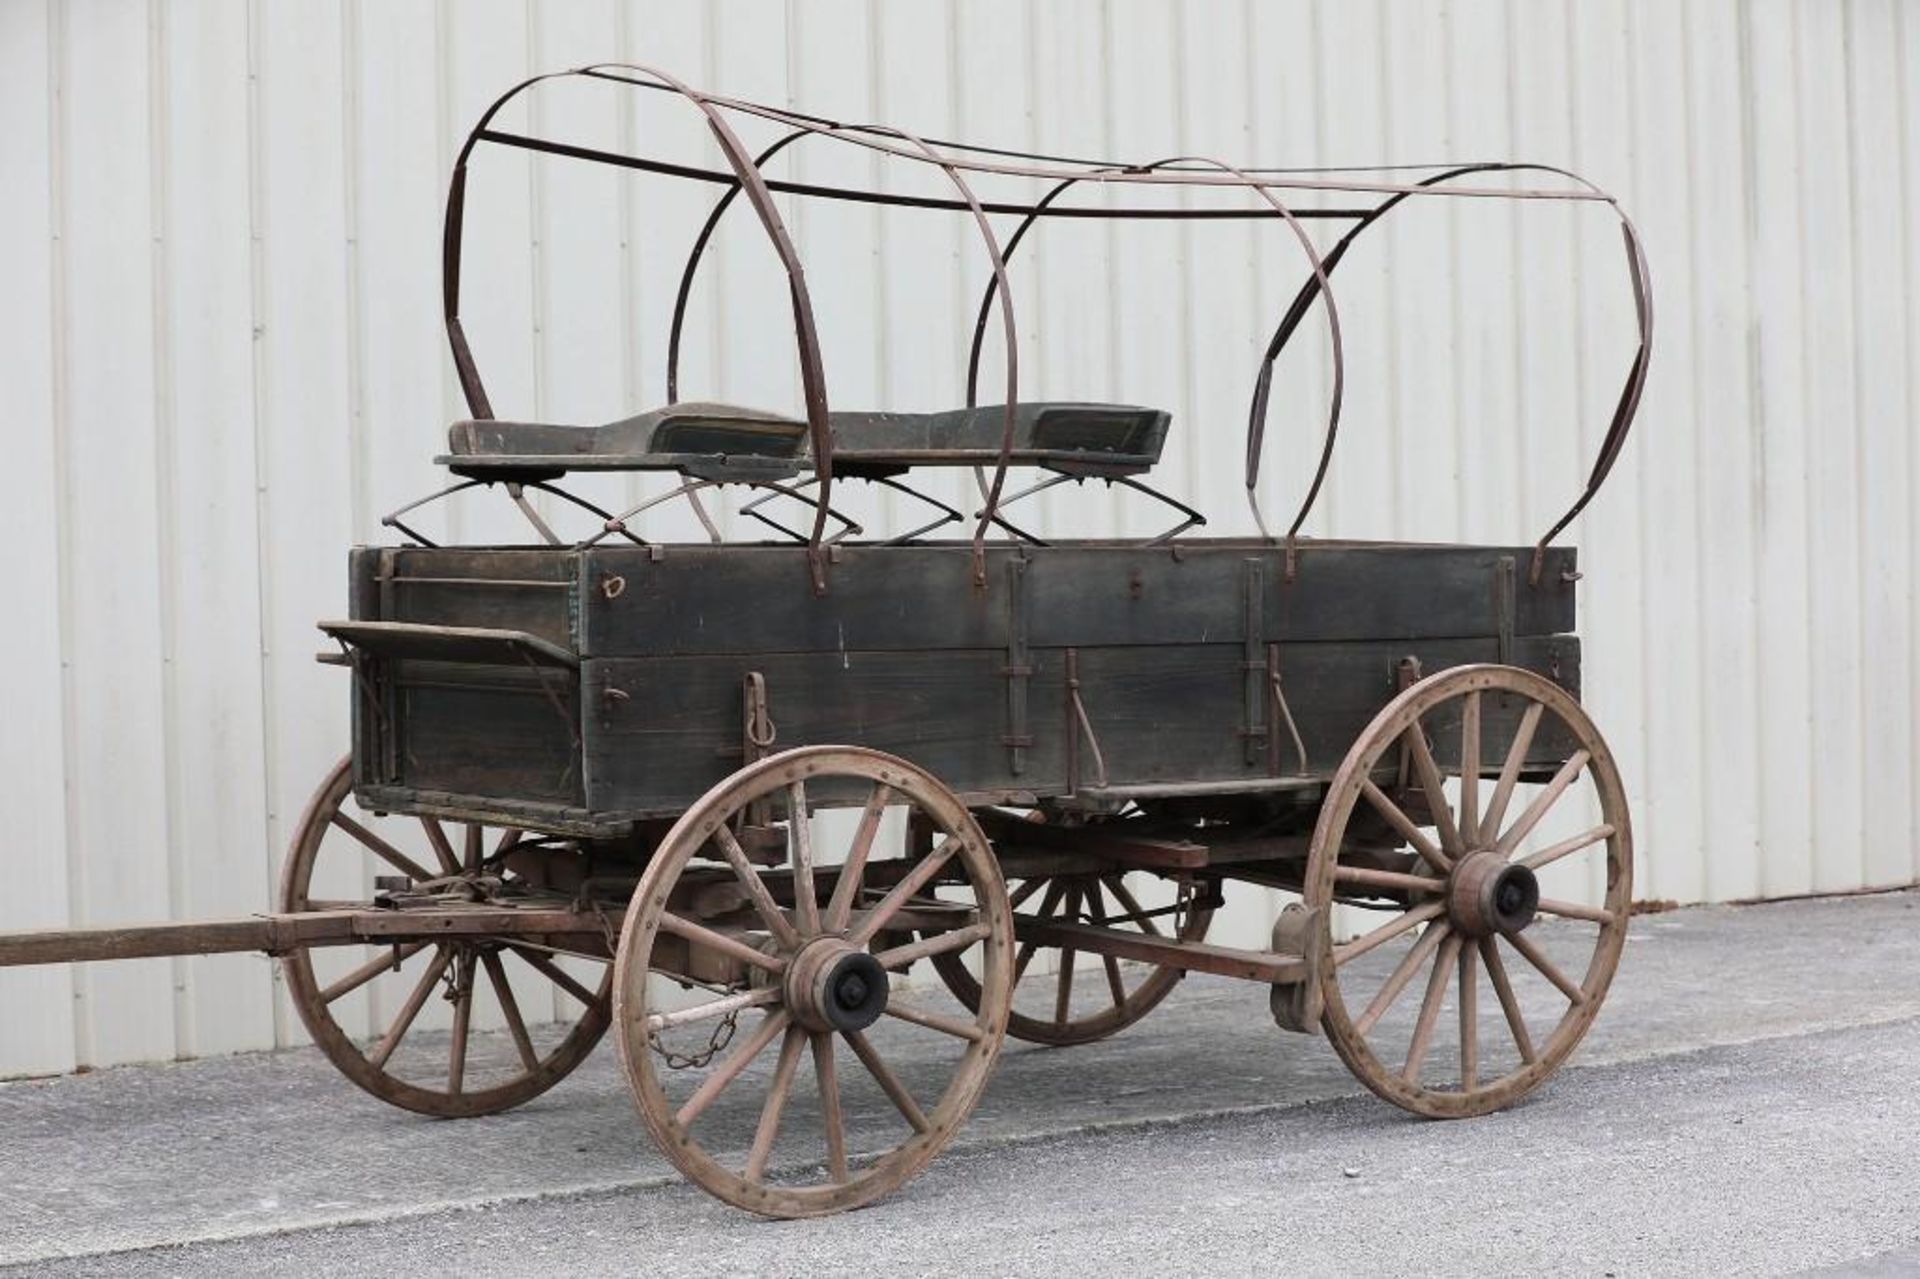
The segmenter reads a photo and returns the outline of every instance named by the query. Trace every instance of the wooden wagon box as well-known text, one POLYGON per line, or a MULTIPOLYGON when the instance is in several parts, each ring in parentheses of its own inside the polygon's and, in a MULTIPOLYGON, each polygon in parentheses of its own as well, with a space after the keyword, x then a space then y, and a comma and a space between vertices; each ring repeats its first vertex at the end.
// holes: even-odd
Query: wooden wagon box
MULTIPOLYGON (((991 549, 983 586, 966 545, 840 548, 829 592, 805 590, 804 550, 796 547, 364 548, 352 552, 352 623, 331 628, 356 650, 356 791, 369 808, 501 816, 562 833, 613 833, 637 819, 678 813, 762 748, 852 742, 921 763, 972 803, 1075 799, 1091 806, 1146 796, 1283 789, 1329 775, 1357 734, 1404 683, 1407 658, 1426 671, 1495 660, 1540 673, 1578 695, 1573 550, 1551 549, 1538 587, 1526 583, 1529 548, 1320 542, 1301 553, 1293 581, 1271 545, 1215 539, 1160 547, 1108 543, 991 549), (763 689, 764 740, 755 743, 746 721, 763 689)), ((1529 762, 1557 763, 1565 745, 1542 733, 1529 762)))

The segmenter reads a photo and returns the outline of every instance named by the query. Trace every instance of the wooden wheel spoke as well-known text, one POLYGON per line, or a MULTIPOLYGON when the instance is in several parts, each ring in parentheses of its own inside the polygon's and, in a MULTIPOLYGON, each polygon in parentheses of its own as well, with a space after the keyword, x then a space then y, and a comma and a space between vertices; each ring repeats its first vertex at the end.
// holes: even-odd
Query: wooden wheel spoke
POLYGON ((668 911, 661 911, 659 929, 680 937, 691 945, 697 945, 766 971, 778 974, 787 968, 787 960, 782 957, 768 954, 740 940, 668 911))
POLYGON ((1615 834, 1615 827, 1604 823, 1589 830, 1529 855, 1519 863, 1533 870, 1537 870, 1600 842, 1615 834))
POLYGON ((687 1007, 648 1015, 647 1028, 654 1032, 745 1010, 779 1003, 782 997, 778 987, 759 987, 687 1007))
POLYGON ((1472 1092, 1478 1085, 1478 1032, 1476 948, 1464 945, 1459 952, 1459 1005, 1461 1084, 1463 1091, 1472 1092))
POLYGON ((1127 914, 1137 921, 1142 931, 1157 937, 1163 935, 1156 923, 1142 908, 1121 877, 1116 875, 1102 877, 1102 882, 1127 914))
MULTIPOLYGON (((1069 1022, 1073 975, 1077 952, 1072 947, 1063 947, 1060 952, 1056 990, 1054 1021, 1057 1025, 1069 1022)), ((1067 899, 1062 911, 1063 915, 1071 918, 1076 914, 1082 891, 1077 885, 1068 890, 1067 899)))
MULTIPOLYGON (((1066 889, 1064 882, 1059 880, 1048 880, 1046 890, 1035 916, 1042 919, 1051 918, 1055 915, 1066 889)), ((1015 985, 1021 980, 1039 948, 1035 942, 1024 942, 1020 945, 1016 958, 1013 981, 1015 985)))
POLYGON ((959 837, 950 835, 925 855, 908 875, 896 884, 849 935, 850 942, 857 947, 867 945, 894 915, 933 878, 960 849, 963 843, 959 837))
POLYGON ((389 951, 376 956, 320 991, 318 996, 322 1004, 330 1005, 385 972, 398 970, 400 966, 427 946, 426 942, 411 942, 397 948, 397 952, 389 951))
POLYGON ((844 1120, 833 1045, 833 1037, 830 1033, 820 1032, 812 1034, 811 1041, 828 1156, 829 1174, 835 1182, 844 1183, 849 1179, 844 1120))
POLYGON ((985 923, 978 923, 966 927, 935 935, 907 944, 876 953, 875 957, 884 969, 902 968, 920 959, 965 949, 991 936, 993 932, 992 926, 985 923))
POLYGON ((1481 692, 1474 690, 1467 693, 1463 700, 1460 760, 1460 801, 1458 827, 1462 838, 1470 844, 1479 843, 1479 794, 1481 747, 1481 692))
POLYGON ((898 1077, 879 1055, 865 1035, 858 1031, 844 1031, 843 1035, 871 1076, 917 1133, 925 1134, 932 1130, 931 1122, 898 1077))
POLYGON ((1335 966, 1343 965, 1413 927, 1439 916, 1445 909, 1444 901, 1435 900, 1425 903, 1408 911, 1358 938, 1334 947, 1335 966))
POLYGON ((347 833, 366 848, 417 883, 433 880, 435 876, 388 841, 342 812, 335 810, 329 819, 333 825, 347 833))
POLYGON ((1461 945, 1460 937, 1449 935, 1441 944, 1441 949, 1433 967, 1401 1075, 1406 1082, 1417 1086, 1420 1072, 1426 1056, 1448 984, 1456 965, 1461 945))
POLYGON ((1009 910, 1016 910, 1052 881, 1045 878, 1037 877, 1027 881, 1017 890, 1010 894, 1009 901, 1009 910))
POLYGON ((771 894, 757 868, 750 861, 731 830, 722 822, 713 832, 712 841, 720 850, 741 884, 756 912, 778 943, 784 948, 795 949, 801 944, 801 938, 771 894))
POLYGON ((1536 909, 1541 913, 1605 925, 1614 922, 1615 914, 1605 909, 1557 899, 1541 898, 1536 909))
POLYGON ((1355 884, 1362 886, 1428 894, 1443 891, 1446 882, 1434 877, 1351 866, 1335 866, 1334 875, 1336 882, 1355 884))
POLYGON ((825 927, 828 932, 837 932, 846 928, 863 882, 865 869, 879 825, 892 792, 886 785, 876 783, 871 790, 847 856, 839 872, 827 913, 825 927))
POLYGON ((462 952, 455 966, 454 1003, 452 1032, 449 1045, 448 1094, 458 1096, 463 1092, 468 1053, 475 970, 475 959, 471 952, 462 952))
POLYGON ((1508 942, 1539 972, 1576 1006, 1585 1002, 1585 996, 1580 986, 1572 981, 1539 947, 1523 934, 1515 934, 1507 937, 1508 942))
POLYGON ((978 1024, 931 1012, 897 1001, 890 1001, 884 1009, 885 1014, 906 1022, 942 1032, 951 1036, 977 1042, 983 1038, 985 1033, 978 1024))
POLYGON ((1402 737, 1409 746, 1420 788, 1424 793, 1440 839, 1442 849, 1448 858, 1457 858, 1465 852, 1452 807, 1444 791, 1444 779, 1438 767, 1420 722, 1416 719, 1402 737))
POLYGON ((717 1098, 790 1023, 790 1014, 783 1008, 774 1010, 762 1020, 747 1040, 706 1077, 674 1116, 675 1123, 684 1129, 694 1123, 717 1098))
POLYGON ((1451 931, 1451 925, 1437 921, 1429 926, 1401 960, 1354 1024, 1355 1030, 1364 1037, 1390 1008, 1420 968, 1451 931))
POLYGON ((422 815, 419 819, 429 842, 432 846, 443 876, 457 876, 460 872, 460 864, 442 825, 435 817, 422 815))
POLYGON ((505 829, 496 843, 493 855, 496 859, 518 844, 523 836, 524 832, 516 828, 505 829))
POLYGON ((1511 856, 1513 852, 1528 836, 1583 770, 1591 757, 1587 750, 1577 750, 1560 768, 1509 829, 1500 835, 1496 850, 1504 856, 1511 856))
POLYGON ((477 823, 467 823, 465 830, 464 859, 464 869, 469 873, 476 873, 480 869, 483 858, 483 847, 484 829, 477 823))
POLYGON ((539 1069, 540 1058, 533 1044, 518 1003, 497 952, 489 950, 482 953, 481 959, 523 1066, 529 1072, 539 1069))
MULTIPOLYGON (((1127 993, 1117 958, 1110 954, 1102 954, 1103 965, 1115 1008, 1123 1010, 1127 1001, 1127 993)), ((1107 921, 1100 894, 1100 883, 1096 879, 1084 890, 1083 897, 1089 910, 1089 922, 1095 926, 1106 927, 1107 921)))
POLYGON ((1369 803, 1418 854, 1443 876, 1450 871, 1452 863, 1442 850, 1434 844, 1400 807, 1369 778, 1362 780, 1361 791, 1369 803))
POLYGON ((1486 937, 1479 941, 1479 950, 1523 1063, 1531 1064, 1537 1060, 1536 1053, 1514 990, 1494 938, 1486 937))
POLYGON ((802 1026, 795 1024, 786 1029, 775 1073, 764 1104, 745 1170, 747 1181, 762 1180, 776 1140, 801 1053, 809 1036, 802 1026))
POLYGON ((382 1070, 417 1018, 431 992, 442 977, 453 959, 452 952, 442 947, 410 993, 387 1031, 366 1059, 377 1070, 382 1070))
POLYGON ((1480 842, 1484 842, 1488 835, 1498 832, 1545 707, 1540 702, 1530 702, 1523 713, 1486 810, 1481 820, 1480 842))
POLYGON ((509 950, 590 1010, 605 1011, 605 999, 599 994, 589 991, 576 980, 541 953, 511 944, 509 950))
POLYGON ((797 921, 802 935, 810 938, 820 933, 820 909, 815 887, 810 810, 808 806, 804 782, 796 780, 788 784, 788 830, 797 921))

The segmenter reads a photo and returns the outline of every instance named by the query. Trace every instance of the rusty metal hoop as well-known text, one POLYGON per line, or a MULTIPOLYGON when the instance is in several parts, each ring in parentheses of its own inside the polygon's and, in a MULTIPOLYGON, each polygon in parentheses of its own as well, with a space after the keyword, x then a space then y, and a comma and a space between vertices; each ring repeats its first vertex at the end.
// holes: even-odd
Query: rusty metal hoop
POLYGON ((1336 901, 1393 914, 1358 937, 1334 944, 1321 980, 1323 1028, 1339 1056, 1370 1091, 1414 1113, 1443 1119, 1481 1115, 1514 1103, 1544 1083, 1574 1051, 1599 1011, 1621 956, 1631 911, 1632 835, 1624 786, 1606 744, 1579 703, 1553 682, 1518 668, 1489 664, 1451 668, 1415 683, 1386 706, 1356 741, 1331 783, 1313 836, 1303 898, 1331 929, 1336 901), (1604 901, 1599 907, 1541 896, 1536 871, 1604 847, 1604 901), (1600 823, 1534 851, 1523 851, 1548 814, 1582 775, 1591 780, 1600 823), (1485 966, 1499 1012, 1513 1046, 1513 1066, 1482 1074, 1480 967, 1485 966), (1426 1061, 1451 985, 1458 1015, 1458 1071, 1430 1084, 1426 1061), (1364 805, 1373 821, 1414 851, 1392 867, 1348 842, 1356 810, 1364 805), (1423 967, 1429 975, 1399 1066, 1383 1060, 1382 1048, 1402 1042, 1398 1024, 1382 1027, 1423 967), (1456 768, 1455 798, 1432 751, 1427 726, 1458 727, 1459 759, 1478 759, 1479 769, 1456 768), (1566 933, 1581 924, 1598 926, 1583 970, 1565 971, 1566 954, 1589 950, 1584 935, 1547 937, 1531 927, 1539 916, 1555 916, 1566 933), (1377 987, 1352 965, 1364 956, 1402 942, 1411 943, 1377 987), (1527 993, 1561 1010, 1545 1040, 1537 1041, 1525 1015, 1527 993), (1407 791, 1396 798, 1380 788, 1404 749, 1412 764, 1407 791), (1536 777, 1550 766, 1553 773, 1509 822, 1523 777, 1536 777), (1556 741, 1568 749, 1550 765, 1536 763, 1540 743, 1556 741), (1491 726, 1514 726, 1505 750, 1495 751, 1491 726), (1493 791, 1481 802, 1488 760, 1499 759, 1493 791), (1526 966, 1508 970, 1505 952, 1518 955, 1526 966), (1532 979, 1523 992, 1514 974, 1532 979))
POLYGON ((1230 186, 1252 191, 1291 225, 1309 257, 1313 274, 1280 324, 1258 373, 1248 422, 1246 484, 1253 516, 1266 535, 1256 489, 1273 362, 1317 294, 1325 304, 1333 337, 1334 382, 1323 449, 1299 511, 1283 537, 1292 573, 1301 527, 1321 488, 1338 431, 1343 364, 1329 272, 1356 234, 1410 197, 1604 202, 1619 216, 1633 285, 1639 342, 1596 461, 1572 507, 1538 540, 1529 573, 1537 584, 1547 545, 1582 511, 1609 474, 1623 447, 1645 385, 1651 349, 1652 311, 1644 253, 1633 225, 1610 196, 1567 170, 1536 164, 1390 166, 1386 168, 1244 169, 1201 157, 1146 166, 922 139, 890 126, 841 122, 692 89, 665 72, 635 64, 604 62, 530 78, 497 99, 466 137, 450 182, 443 236, 443 310, 459 381, 475 416, 493 414, 459 318, 459 281, 466 164, 480 141, 729 186, 696 239, 675 305, 675 347, 695 265, 733 194, 745 190, 788 275, 813 461, 822 496, 807 549, 815 591, 826 590, 825 524, 832 477, 832 450, 821 347, 799 257, 772 200, 773 191, 894 206, 954 209, 973 215, 995 279, 984 300, 999 298, 1008 350, 1008 428, 973 541, 977 571, 1011 456, 1017 349, 1004 256, 986 215, 1003 212, 1026 216, 1175 217, 1190 219, 1249 215, 1225 209, 1053 208, 1059 190, 1078 181, 1117 185, 1230 186), (681 96, 702 113, 728 162, 729 174, 496 130, 491 122, 509 100, 542 81, 575 75, 681 96), (816 133, 887 156, 934 165, 950 180, 962 198, 949 200, 868 189, 769 180, 760 167, 790 142, 816 133), (1045 180, 1060 184, 1036 202, 985 202, 975 195, 962 173, 1045 180), (1451 185, 1467 173, 1522 171, 1549 173, 1577 184, 1575 189, 1487 188, 1451 185), (1287 208, 1273 193, 1279 189, 1383 197, 1372 208, 1287 208), (758 118, 790 131, 758 156, 750 155, 726 121, 726 113, 758 118), (1308 217, 1335 217, 1357 222, 1325 263, 1299 224, 1308 217), (1440 170, 1414 182, 1363 180, 1352 173, 1440 170))
POLYGON ((666 1157, 697 1185, 720 1199, 761 1215, 788 1218, 824 1215, 867 1203, 900 1187, 945 1146, 977 1103, 1004 1042, 1013 963, 1011 915, 1003 881, 987 840, 958 797, 920 767, 869 748, 809 745, 766 757, 732 774, 689 808, 657 846, 629 908, 615 966, 614 1011, 623 1066, 639 1114, 666 1157), (887 974, 941 953, 978 948, 987 998, 970 1020, 919 1006, 892 986, 887 974), (728 1161, 695 1127, 777 1038, 781 1047, 743 1166, 728 1161), (662 1071, 655 1036, 751 1008, 762 1014, 731 1054, 704 1074, 662 1071), (847 1046, 907 1129, 870 1155, 850 1148, 846 1115, 875 1111, 845 1108, 837 1047, 847 1046), (775 1167, 775 1149, 802 1054, 810 1049, 819 1088, 822 1143, 804 1151, 817 1174, 775 1167), (746 903, 733 917, 700 922, 686 916, 673 893, 696 858, 730 867, 746 903), (874 858, 875 843, 887 808, 912 807, 943 838, 921 857, 874 858), (750 861, 733 824, 758 806, 785 811, 786 868, 765 868, 750 861), (817 861, 812 816, 821 806, 859 806, 860 820, 843 862, 817 861), (670 1007, 660 994, 688 976, 669 967, 676 952, 685 967, 736 966, 736 977, 706 983, 717 997, 689 1007, 670 1007), (958 1054, 902 1076, 883 1055, 915 1029, 958 1054), (932 884, 957 876, 973 890, 972 907, 960 911, 931 897, 932 884), (943 1077, 939 1101, 923 1109, 908 1081, 943 1077), (906 921, 921 940, 891 946, 891 935, 906 921))
MULTIPOLYGON (((558 967, 544 951, 481 937, 428 944, 420 941, 370 954, 360 966, 323 985, 308 948, 290 950, 280 961, 293 1006, 321 1051, 351 1082, 391 1105, 435 1117, 471 1117, 497 1113, 539 1097, 587 1059, 609 1025, 611 968, 593 992, 558 967), (388 971, 398 971, 417 956, 422 958, 412 990, 381 1039, 362 1043, 335 1018, 337 1003, 388 971), (585 1010, 555 1045, 539 1048, 514 993, 505 961, 510 958, 585 1004, 585 1010), (479 1088, 469 1088, 467 1045, 473 1006, 482 978, 493 990, 514 1044, 517 1064, 479 1088), (444 1078, 407 1078, 394 1057, 425 1003, 442 984, 455 1008, 444 1078)), ((355 857, 355 882, 359 882, 359 857, 368 854, 416 882, 434 877, 432 868, 401 864, 411 860, 368 814, 353 818, 344 811, 352 791, 351 757, 330 770, 299 819, 280 884, 279 911, 298 912, 328 908, 314 896, 315 878, 329 831, 343 832, 355 857)), ((520 839, 518 831, 501 827, 489 853, 485 827, 467 825, 462 848, 456 850, 435 818, 418 818, 447 880, 476 879, 493 859, 520 839)))

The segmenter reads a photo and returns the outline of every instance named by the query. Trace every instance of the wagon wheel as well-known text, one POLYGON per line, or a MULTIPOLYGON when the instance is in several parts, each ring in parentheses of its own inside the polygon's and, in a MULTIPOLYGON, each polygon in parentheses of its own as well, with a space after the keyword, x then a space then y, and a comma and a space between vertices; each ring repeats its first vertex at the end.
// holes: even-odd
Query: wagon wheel
POLYGON ((944 1146, 977 1102, 1004 1040, 1013 959, 1010 911, 996 862, 972 816, 942 784, 912 764, 865 748, 821 746, 795 749, 757 761, 712 789, 680 819, 655 851, 626 918, 616 969, 614 1005, 623 1064, 641 1116, 666 1156, 703 1189, 737 1206, 776 1218, 821 1215, 866 1203, 906 1182, 944 1146), (887 975, 919 959, 976 946, 981 948, 986 997, 971 1017, 955 1015, 950 1002, 893 989, 887 975), (926 855, 876 856, 876 836, 888 808, 910 806, 936 835, 926 855), (832 823, 791 818, 838 805, 859 816, 846 839, 827 838, 832 823), (934 882, 965 884, 974 896, 964 907, 933 898, 934 882), (816 1087, 792 1093, 803 1056, 811 1059, 816 1087), (757 812, 774 824, 735 830, 733 823, 757 812), (728 1053, 735 1019, 755 1009, 728 1053), (884 939, 904 930, 920 939, 896 946, 884 939), (839 866, 816 855, 845 851, 839 866), (771 1072, 763 1060, 777 1040, 771 1072))
MULTIPOLYGON (((1025 1041, 1062 1047, 1105 1038, 1139 1021, 1173 990, 1185 971, 1161 965, 1124 965, 1112 955, 1080 957, 1075 951, 1021 943, 1014 965, 1016 983, 1007 1034, 1025 1041), (1075 989, 1074 976, 1081 962, 1104 969, 1105 980, 1091 992, 1075 989), (1038 955, 1053 956, 1053 963, 1030 972, 1038 955)), ((1029 877, 1019 880, 1010 900, 1016 912, 1024 917, 1086 923, 1154 936, 1170 933, 1184 943, 1204 940, 1214 908, 1171 879, 1128 885, 1122 871, 1112 873, 1029 877)), ((981 987, 958 953, 935 956, 933 966, 949 990, 969 1009, 977 1009, 981 987)))
MULTIPOLYGON (((280 960, 294 1006, 318 1046, 349 1080, 395 1106, 434 1116, 468 1117, 495 1113, 529 1101, 559 1082, 588 1056, 609 1024, 611 970, 583 984, 544 950, 502 939, 475 937, 434 943, 408 942, 391 947, 323 947, 295 949, 280 960), (391 999, 371 1040, 355 1035, 339 1018, 353 996, 377 982, 391 999), (430 1035, 411 1035, 436 988, 451 1005, 451 1032, 443 1049, 430 1035), (512 1041, 476 1051, 472 1033, 476 1007, 496 1007, 512 1041), (555 986, 586 1008, 571 1024, 548 1025, 537 1013, 555 986), (528 999, 527 979, 537 981, 538 997, 528 999)), ((325 898, 329 885, 362 885, 370 854, 380 875, 403 876, 414 884, 438 881, 452 888, 490 876, 513 880, 501 857, 524 837, 518 830, 469 824, 444 825, 432 817, 378 817, 350 807, 351 761, 343 758, 319 788, 300 820, 282 878, 279 908, 286 913, 366 904, 360 900, 325 898)))
POLYGON ((1336 772, 1315 830, 1304 896, 1329 921, 1337 900, 1374 914, 1358 937, 1331 945, 1332 962, 1321 975, 1324 1029, 1347 1066, 1375 1093, 1423 1116, 1458 1117, 1487 1113, 1520 1099, 1553 1074, 1580 1042, 1598 1011, 1621 956, 1630 912, 1632 845, 1626 798, 1613 758, 1585 712, 1568 693, 1538 675, 1507 666, 1475 665, 1439 672, 1404 691, 1373 720, 1336 772), (1573 896, 1583 868, 1602 905, 1542 895, 1541 877, 1557 880, 1573 896), (1435 757, 1478 760, 1480 768, 1442 768, 1435 757), (1424 995, 1401 998, 1424 970, 1424 995), (1437 1028, 1454 1051, 1434 1051, 1437 1028), (1406 787, 1388 794, 1403 763, 1406 787), (1482 972, 1494 998, 1482 998, 1482 972), (1458 1017, 1440 1016, 1450 1002, 1458 1017))

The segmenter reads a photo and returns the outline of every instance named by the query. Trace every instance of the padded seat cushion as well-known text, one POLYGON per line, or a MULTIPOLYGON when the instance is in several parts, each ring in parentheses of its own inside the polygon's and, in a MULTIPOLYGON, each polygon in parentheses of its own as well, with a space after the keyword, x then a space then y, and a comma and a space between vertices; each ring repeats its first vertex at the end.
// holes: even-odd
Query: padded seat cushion
MULTIPOLYGON (((1086 475, 1127 475, 1149 470, 1160 457, 1170 417, 1160 410, 1117 404, 1057 402, 1016 403, 1012 464, 1086 475)), ((1005 406, 993 405, 931 413, 836 412, 831 415, 836 472, 883 474, 924 466, 994 465, 1000 455, 1005 429, 1005 406)))
POLYGON ((574 426, 492 420, 455 422, 449 431, 449 453, 437 460, 456 473, 476 478, 509 479, 549 478, 577 470, 674 470, 699 478, 730 481, 777 480, 796 476, 804 467, 805 422, 765 411, 715 403, 685 402, 600 426, 574 426))
MULTIPOLYGON (((581 470, 674 470, 702 479, 738 482, 786 479, 811 466, 805 421, 759 410, 715 403, 682 403, 601 426, 586 427, 489 420, 456 422, 449 430, 449 453, 437 460, 458 474, 476 478, 529 481, 581 470)), ((1029 402, 1016 404, 1013 465, 1039 467, 1072 475, 1117 476, 1146 472, 1159 460, 1170 419, 1164 411, 1135 406, 1092 403, 1029 402)), ((993 405, 931 413, 831 412, 835 472, 856 476, 886 476, 918 467, 992 465, 998 460, 1005 427, 1004 406, 993 405)))

